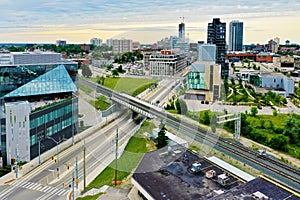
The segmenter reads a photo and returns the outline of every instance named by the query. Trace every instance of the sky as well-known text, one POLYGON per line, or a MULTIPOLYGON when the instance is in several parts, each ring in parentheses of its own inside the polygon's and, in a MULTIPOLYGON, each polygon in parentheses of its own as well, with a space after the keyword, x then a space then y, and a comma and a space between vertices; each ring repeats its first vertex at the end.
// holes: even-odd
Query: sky
POLYGON ((55 43, 57 39, 65 40, 69 43, 89 43, 90 39, 96 37, 105 40, 110 38, 119 39, 123 38, 130 39, 146 44, 151 44, 171 35, 178 36, 178 24, 184 19, 186 30, 186 35, 193 43, 201 40, 206 41, 207 33, 207 25, 214 18, 220 18, 222 22, 226 22, 227 26, 227 41, 228 39, 229 22, 233 20, 238 20, 244 22, 244 44, 258 43, 263 44, 276 37, 280 37, 280 43, 284 44, 286 40, 300 44, 300 0, 294 0, 287 1, 281 0, 254 0, 250 1, 240 0, 216 0, 212 1, 196 0, 140 0, 138 1, 128 0, 21 0, 0 0, 0 43, 55 43))

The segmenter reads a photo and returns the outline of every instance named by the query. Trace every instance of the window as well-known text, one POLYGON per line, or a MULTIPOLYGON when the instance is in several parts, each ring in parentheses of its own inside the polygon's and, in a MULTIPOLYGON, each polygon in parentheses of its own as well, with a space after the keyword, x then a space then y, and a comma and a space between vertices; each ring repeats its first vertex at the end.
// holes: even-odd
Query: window
POLYGON ((32 146, 36 144, 37 143, 36 139, 37 139, 36 135, 32 135, 31 137, 30 135, 30 146, 32 146))

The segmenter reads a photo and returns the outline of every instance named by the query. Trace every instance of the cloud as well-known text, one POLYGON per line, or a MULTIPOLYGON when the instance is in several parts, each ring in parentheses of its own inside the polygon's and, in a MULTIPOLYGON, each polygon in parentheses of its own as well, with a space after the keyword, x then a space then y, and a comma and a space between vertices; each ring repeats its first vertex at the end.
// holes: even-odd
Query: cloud
MULTIPOLYGON (((292 17, 297 24, 298 18, 298 12, 300 9, 300 1, 296 0, 287 1, 279 0, 275 2, 272 0, 254 0, 250 1, 242 0, 233 1, 225 0, 206 1, 202 0, 189 0, 185 1, 179 0, 142 0, 138 1, 134 0, 86 0, 88 1, 75 0, 71 1, 67 0, 25 0, 0 0, 1 23, 0 34, 17 31, 29 31, 33 30, 42 31, 67 30, 79 30, 83 29, 95 31, 127 31, 142 32, 147 30, 165 32, 172 31, 177 32, 177 24, 181 21, 180 17, 185 16, 186 29, 191 32, 205 32, 208 23, 215 17, 220 17, 222 21, 229 21, 233 19, 238 19, 246 21, 261 20, 266 19, 270 20, 280 17, 292 17)), ((255 29, 262 29, 258 27, 255 29)))

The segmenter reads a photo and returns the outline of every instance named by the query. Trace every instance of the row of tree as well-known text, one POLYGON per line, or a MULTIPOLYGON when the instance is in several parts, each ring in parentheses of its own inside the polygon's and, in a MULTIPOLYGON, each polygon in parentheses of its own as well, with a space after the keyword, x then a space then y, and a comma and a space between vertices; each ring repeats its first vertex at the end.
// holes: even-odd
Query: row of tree
POLYGON ((136 61, 143 60, 143 54, 139 52, 126 52, 122 54, 119 54, 115 55, 115 59, 114 62, 119 64, 126 63, 131 63, 136 61))

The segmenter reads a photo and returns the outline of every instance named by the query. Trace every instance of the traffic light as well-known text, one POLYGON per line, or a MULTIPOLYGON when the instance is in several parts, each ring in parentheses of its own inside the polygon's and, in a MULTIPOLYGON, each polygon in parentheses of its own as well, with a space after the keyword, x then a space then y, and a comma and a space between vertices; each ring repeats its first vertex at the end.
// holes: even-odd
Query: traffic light
POLYGON ((11 164, 14 165, 16 164, 16 158, 11 158, 11 164))

